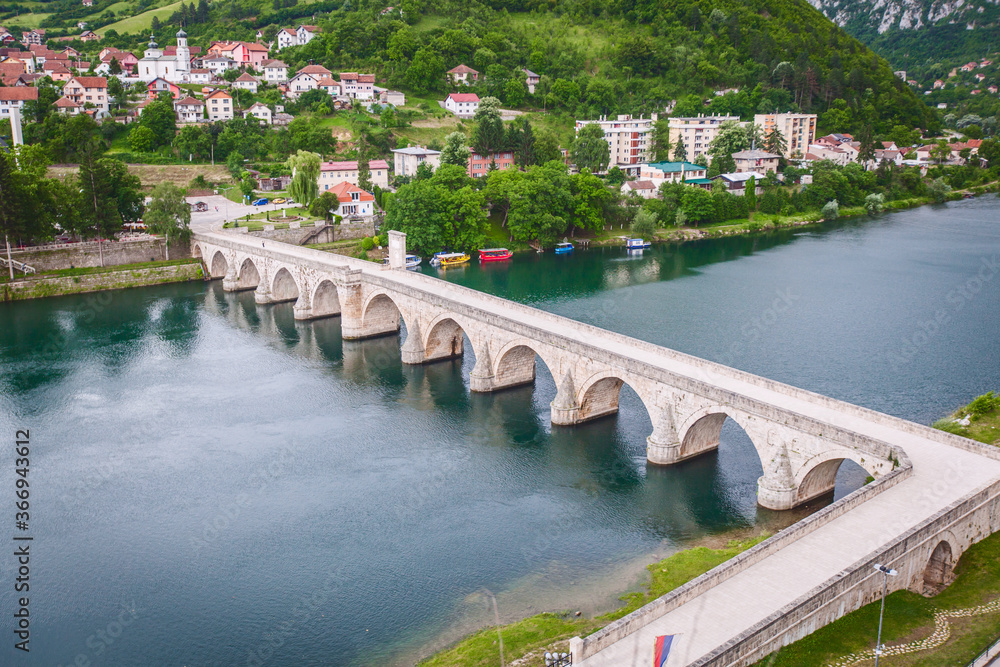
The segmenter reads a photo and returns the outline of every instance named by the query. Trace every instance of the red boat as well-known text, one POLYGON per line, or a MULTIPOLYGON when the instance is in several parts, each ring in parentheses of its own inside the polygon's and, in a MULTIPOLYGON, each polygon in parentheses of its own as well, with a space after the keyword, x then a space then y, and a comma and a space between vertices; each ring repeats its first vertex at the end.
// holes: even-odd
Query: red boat
POLYGON ((479 250, 481 262, 503 261, 512 258, 513 252, 505 248, 494 248, 490 249, 483 249, 479 250))

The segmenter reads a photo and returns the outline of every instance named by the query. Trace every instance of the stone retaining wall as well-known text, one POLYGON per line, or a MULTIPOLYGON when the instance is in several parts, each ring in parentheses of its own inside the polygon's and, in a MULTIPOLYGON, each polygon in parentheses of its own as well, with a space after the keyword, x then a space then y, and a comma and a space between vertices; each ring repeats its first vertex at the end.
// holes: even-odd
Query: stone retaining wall
POLYGON ((200 279, 204 277, 201 263, 192 262, 185 264, 111 271, 77 276, 43 277, 28 279, 0 285, 0 300, 5 301, 23 300, 53 296, 180 282, 200 279))
MULTIPOLYGON (((33 267, 40 272, 76 268, 100 267, 103 253, 103 266, 115 266, 165 260, 165 239, 151 239, 139 241, 115 241, 102 243, 100 249, 96 242, 63 245, 52 249, 43 248, 24 251, 11 251, 12 258, 33 267)), ((179 259, 191 256, 190 243, 172 242, 169 251, 170 259, 179 259)))

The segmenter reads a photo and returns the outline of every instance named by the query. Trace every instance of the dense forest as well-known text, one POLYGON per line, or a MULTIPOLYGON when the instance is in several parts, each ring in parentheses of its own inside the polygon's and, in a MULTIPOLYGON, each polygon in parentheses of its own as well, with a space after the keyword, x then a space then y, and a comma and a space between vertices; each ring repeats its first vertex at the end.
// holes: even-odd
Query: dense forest
MULTIPOLYGON (((835 111, 821 126, 848 133, 868 126, 885 133, 897 124, 937 131, 939 120, 907 86, 893 75, 889 64, 836 26, 803 0, 679 0, 668 5, 650 0, 613 0, 604 4, 588 0, 406 0, 388 13, 385 0, 327 0, 307 5, 293 5, 288 1, 222 0, 209 5, 209 20, 204 20, 205 5, 187 4, 157 26, 167 36, 183 23, 194 44, 206 45, 213 39, 255 39, 259 29, 267 40, 281 27, 315 19, 324 33, 307 45, 283 50, 280 57, 293 66, 316 62, 336 71, 373 71, 384 84, 420 96, 441 96, 450 89, 444 72, 463 62, 482 72, 487 93, 500 98, 505 105, 553 108, 587 118, 600 114, 661 112, 671 100, 712 98, 718 91, 740 89, 712 108, 741 114, 792 109, 821 113, 835 111), (543 76, 537 95, 524 96, 520 69, 525 67, 543 76)), ((104 42, 137 49, 147 37, 109 32, 104 42)))

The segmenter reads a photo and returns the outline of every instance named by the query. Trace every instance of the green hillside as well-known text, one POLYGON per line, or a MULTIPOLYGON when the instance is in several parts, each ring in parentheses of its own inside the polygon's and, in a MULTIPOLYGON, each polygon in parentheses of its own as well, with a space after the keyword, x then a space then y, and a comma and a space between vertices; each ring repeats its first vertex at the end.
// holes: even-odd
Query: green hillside
MULTIPOLYGON (((308 45, 283 50, 280 57, 291 65, 319 62, 334 71, 362 70, 376 73, 380 83, 420 97, 441 98, 450 90, 444 72, 463 62, 483 73, 479 92, 498 96, 507 107, 540 108, 577 117, 594 117, 601 114, 661 112, 674 99, 680 113, 734 112, 746 117, 756 112, 793 109, 820 113, 823 128, 856 133, 867 126, 886 133, 895 125, 937 129, 937 116, 893 74, 888 63, 842 31, 804 0, 681 0, 668 4, 652 0, 615 0, 600 4, 586 0, 405 0, 399 12, 381 13, 389 1, 323 0, 309 4, 290 4, 295 0, 239 0, 209 5, 207 20, 202 20, 193 2, 169 17, 160 17, 163 44, 183 21, 193 44, 207 45, 213 39, 254 39, 259 28, 267 40, 278 28, 316 20, 324 33, 308 45), (537 94, 525 96, 519 79, 521 67, 543 75, 537 94), (715 91, 735 88, 740 92, 716 97, 715 91)), ((146 35, 118 36, 118 29, 107 40, 123 47, 138 47, 146 35)))

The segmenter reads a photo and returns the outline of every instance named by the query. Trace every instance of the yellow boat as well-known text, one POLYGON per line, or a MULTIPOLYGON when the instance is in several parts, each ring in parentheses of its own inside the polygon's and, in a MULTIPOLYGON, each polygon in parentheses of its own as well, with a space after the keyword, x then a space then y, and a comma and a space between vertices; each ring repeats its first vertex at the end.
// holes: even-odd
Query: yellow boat
POLYGON ((470 261, 470 256, 465 253, 438 253, 431 259, 431 264, 435 266, 447 267, 460 265, 470 261))

